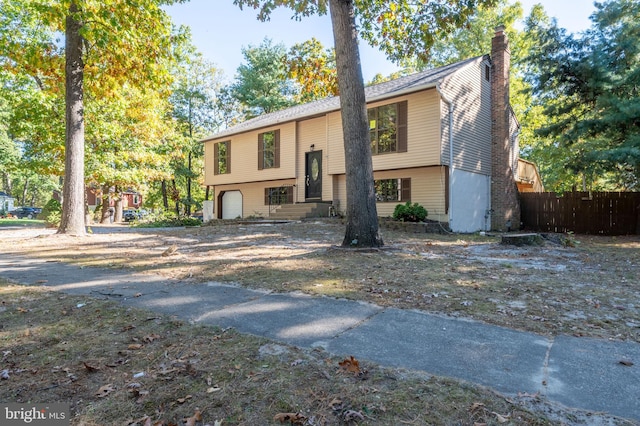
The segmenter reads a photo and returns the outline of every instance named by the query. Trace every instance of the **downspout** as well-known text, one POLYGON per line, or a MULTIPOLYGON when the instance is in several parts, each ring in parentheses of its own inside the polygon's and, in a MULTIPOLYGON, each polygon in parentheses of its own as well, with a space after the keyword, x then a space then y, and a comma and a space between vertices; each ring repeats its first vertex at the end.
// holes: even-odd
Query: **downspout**
POLYGON ((453 132, 453 120, 454 106, 453 101, 447 98, 445 94, 442 91, 439 83, 438 82, 436 89, 442 99, 448 106, 448 113, 449 121, 448 119, 449 139, 449 228, 452 229, 453 217, 453 176, 454 168, 453 143, 454 139, 453 132))

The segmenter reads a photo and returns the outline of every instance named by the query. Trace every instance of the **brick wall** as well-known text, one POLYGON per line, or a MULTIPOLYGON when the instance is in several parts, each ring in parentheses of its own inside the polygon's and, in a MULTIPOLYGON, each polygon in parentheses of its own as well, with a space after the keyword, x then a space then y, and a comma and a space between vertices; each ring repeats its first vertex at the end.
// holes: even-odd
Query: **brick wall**
POLYGON ((520 225, 520 212, 516 182, 512 159, 518 154, 517 140, 510 130, 512 118, 512 112, 509 102, 509 79, 510 53, 507 36, 504 32, 504 26, 496 27, 495 35, 492 40, 492 83, 491 87, 492 109, 492 163, 491 198, 491 229, 497 231, 518 230, 520 225))

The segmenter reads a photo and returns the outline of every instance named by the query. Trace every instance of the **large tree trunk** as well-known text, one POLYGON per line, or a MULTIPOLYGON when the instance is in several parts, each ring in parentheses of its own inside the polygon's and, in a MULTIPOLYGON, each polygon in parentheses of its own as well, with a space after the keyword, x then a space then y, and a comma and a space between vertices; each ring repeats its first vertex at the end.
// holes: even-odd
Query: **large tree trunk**
POLYGON ((83 89, 84 65, 82 57, 83 38, 80 34, 81 24, 78 20, 78 6, 72 1, 69 10, 69 14, 66 19, 65 48, 66 98, 65 177, 63 191, 63 198, 62 215, 58 233, 76 235, 86 235, 84 211, 84 124, 83 89))
POLYGON ((384 244, 379 232, 379 227, 377 214, 368 123, 363 80, 359 53, 353 0, 330 0, 330 9, 335 45, 345 154, 346 180, 346 194, 347 198, 346 209, 347 224, 343 246, 378 247, 384 244))

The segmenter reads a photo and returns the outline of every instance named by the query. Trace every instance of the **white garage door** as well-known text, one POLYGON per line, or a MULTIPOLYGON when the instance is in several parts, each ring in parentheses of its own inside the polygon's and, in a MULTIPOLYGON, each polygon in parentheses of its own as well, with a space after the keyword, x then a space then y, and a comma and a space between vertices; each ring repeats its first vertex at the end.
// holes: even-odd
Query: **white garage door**
POLYGON ((234 219, 238 217, 242 217, 242 193, 239 191, 228 191, 223 194, 222 201, 222 219, 234 219))

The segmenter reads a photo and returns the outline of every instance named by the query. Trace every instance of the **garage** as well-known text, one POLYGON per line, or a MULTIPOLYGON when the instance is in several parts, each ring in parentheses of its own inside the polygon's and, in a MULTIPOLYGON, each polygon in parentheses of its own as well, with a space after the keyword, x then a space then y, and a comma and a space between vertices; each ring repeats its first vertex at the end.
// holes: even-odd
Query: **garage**
POLYGON ((221 204, 219 207, 222 213, 222 219, 234 219, 242 216, 242 211, 243 199, 241 191, 225 191, 219 199, 221 204))

